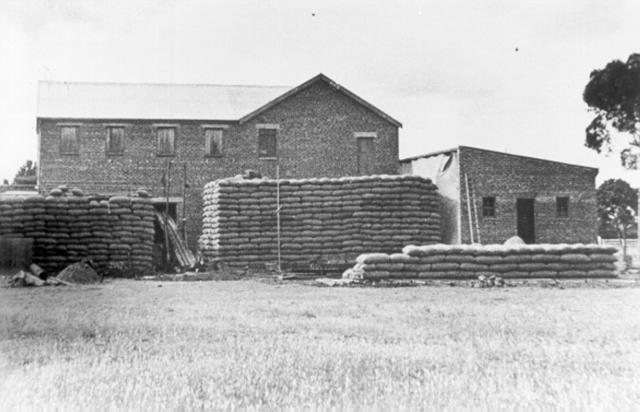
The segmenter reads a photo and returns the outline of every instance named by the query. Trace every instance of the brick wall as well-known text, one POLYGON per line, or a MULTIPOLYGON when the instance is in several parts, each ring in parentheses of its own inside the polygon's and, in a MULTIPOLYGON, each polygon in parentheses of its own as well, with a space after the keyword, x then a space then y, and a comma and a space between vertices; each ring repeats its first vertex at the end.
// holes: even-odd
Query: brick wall
POLYGON ((460 147, 460 175, 462 243, 469 243, 469 230, 464 175, 467 174, 471 185, 476 194, 476 203, 482 243, 501 243, 508 238, 517 234, 516 198, 535 198, 535 243, 570 243, 575 242, 590 243, 596 241, 597 231, 596 198, 595 178, 597 169, 569 165, 567 164, 465 147, 460 147), (483 196, 496 196, 496 217, 482 217, 482 200, 483 196), (558 217, 556 207, 556 197, 569 197, 569 212, 567 217, 558 217))
POLYGON ((188 243, 194 249, 201 231, 202 201, 202 190, 206 182, 238 174, 247 169, 257 170, 268 176, 274 177, 277 162, 283 178, 357 176, 357 143, 354 132, 373 132, 377 134, 372 169, 375 174, 397 174, 398 144, 398 131, 396 127, 323 82, 318 82, 245 123, 190 120, 173 121, 161 120, 115 120, 39 119, 40 151, 39 183, 42 190, 48 190, 60 184, 76 186, 88 192, 113 193, 124 192, 141 187, 147 188, 155 196, 162 196, 161 175, 168 158, 156 156, 155 124, 176 124, 176 155, 170 158, 174 163, 171 184, 171 196, 182 196, 183 179, 182 166, 186 162, 190 187, 186 192, 188 243), (278 124, 277 142, 278 160, 258 159, 257 128, 259 124, 278 124), (227 127, 224 131, 223 156, 211 158, 204 157, 204 126, 222 122, 227 127), (106 126, 113 123, 125 125, 125 147, 123 156, 109 156, 105 154, 106 126), (59 149, 61 123, 73 123, 78 125, 77 133, 79 144, 79 155, 61 155, 59 149))

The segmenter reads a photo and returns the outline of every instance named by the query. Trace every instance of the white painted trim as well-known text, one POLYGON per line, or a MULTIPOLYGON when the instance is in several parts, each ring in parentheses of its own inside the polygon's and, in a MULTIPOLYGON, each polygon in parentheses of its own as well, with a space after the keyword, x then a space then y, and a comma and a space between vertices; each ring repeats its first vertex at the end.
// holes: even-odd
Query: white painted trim
POLYGON ((165 124, 159 123, 155 124, 153 124, 152 127, 157 128, 179 128, 179 124, 173 124, 167 123, 165 124))
POLYGON ((280 125, 278 124, 256 124, 256 129, 275 129, 279 130, 280 129, 280 125))
POLYGON ((105 123, 103 126, 106 128, 113 128, 118 127, 125 128, 129 125, 128 124, 120 123, 105 123))
POLYGON ((56 126, 59 127, 79 127, 83 124, 81 123, 74 123, 63 122, 59 123, 56 123, 56 126))
POLYGON ((354 132, 354 138, 377 138, 377 132, 354 132))
POLYGON ((202 128, 205 129, 228 129, 229 127, 229 125, 219 124, 204 124, 199 126, 202 128))

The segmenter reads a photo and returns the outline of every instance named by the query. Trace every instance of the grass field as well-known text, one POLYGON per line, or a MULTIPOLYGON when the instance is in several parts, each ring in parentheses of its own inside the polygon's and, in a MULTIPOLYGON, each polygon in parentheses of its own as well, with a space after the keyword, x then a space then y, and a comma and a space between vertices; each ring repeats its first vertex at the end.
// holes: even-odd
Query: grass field
POLYGON ((478 289, 454 287, 376 288, 321 288, 299 283, 279 283, 255 280, 215 282, 143 282, 119 280, 95 286, 0 290, 0 409, 75 410, 329 409, 530 410, 640 410, 640 288, 574 288, 570 289, 534 288, 478 289))

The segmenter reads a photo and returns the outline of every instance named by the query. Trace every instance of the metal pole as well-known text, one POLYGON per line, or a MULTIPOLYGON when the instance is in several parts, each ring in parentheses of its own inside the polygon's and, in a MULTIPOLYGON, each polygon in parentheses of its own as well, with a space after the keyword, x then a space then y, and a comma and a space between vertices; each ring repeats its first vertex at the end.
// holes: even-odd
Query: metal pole
POLYGON ((166 172, 165 187, 165 191, 166 195, 165 200, 164 228, 165 240, 165 255, 166 263, 168 266, 170 259, 169 245, 168 234, 168 220, 169 204, 170 184, 170 180, 171 162, 169 159, 167 166, 166 172))
POLYGON ((186 235, 186 199, 187 177, 187 163, 185 162, 183 166, 183 185, 182 198, 183 202, 182 211, 182 236, 185 243, 187 242, 186 235))
POLYGON ((637 227, 636 238, 636 251, 638 254, 638 258, 635 263, 632 258, 631 261, 631 265, 633 266, 637 266, 637 265, 640 261, 640 186, 638 189, 638 203, 636 206, 636 223, 637 227))
POLYGON ((277 207, 276 211, 277 235, 277 242, 278 264, 278 272, 280 273, 282 272, 281 263, 281 249, 280 220, 280 188, 279 169, 279 165, 276 165, 276 197, 277 207))

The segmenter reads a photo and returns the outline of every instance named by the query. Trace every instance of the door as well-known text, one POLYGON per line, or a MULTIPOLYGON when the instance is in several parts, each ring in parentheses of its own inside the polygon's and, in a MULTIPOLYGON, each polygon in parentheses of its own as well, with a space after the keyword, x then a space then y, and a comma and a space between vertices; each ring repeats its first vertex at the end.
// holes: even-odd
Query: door
POLYGON ((517 199, 517 234, 526 244, 535 243, 535 233, 534 229, 535 225, 534 216, 534 207, 535 199, 517 199))
POLYGON ((357 173, 360 175, 370 175, 375 174, 375 163, 374 142, 374 138, 364 137, 358 137, 357 140, 358 149, 357 160, 357 173))

